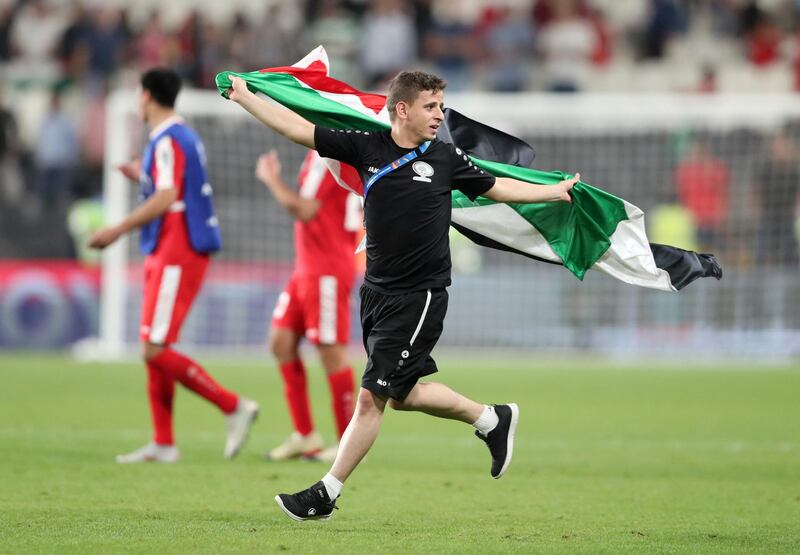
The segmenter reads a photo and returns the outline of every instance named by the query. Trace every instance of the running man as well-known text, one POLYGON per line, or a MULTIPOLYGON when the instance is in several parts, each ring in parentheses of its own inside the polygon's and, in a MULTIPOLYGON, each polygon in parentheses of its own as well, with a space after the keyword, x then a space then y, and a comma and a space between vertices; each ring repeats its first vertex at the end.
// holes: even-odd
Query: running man
POLYGON ((468 156, 457 147, 435 139, 443 118, 445 80, 425 72, 402 72, 390 82, 387 103, 392 129, 382 132, 359 132, 321 128, 288 110, 269 104, 249 91, 244 80, 234 77, 227 95, 264 124, 293 141, 318 151, 320 155, 350 164, 358 170, 364 184, 367 262, 365 281, 360 291, 363 340, 368 357, 353 417, 341 441, 338 453, 329 473, 311 487, 294 494, 280 494, 274 498, 284 512, 294 520, 329 519, 344 483, 371 447, 378 435, 386 406, 401 411, 419 411, 434 416, 466 422, 476 428, 476 435, 487 444, 492 458, 491 477, 502 478, 511 461, 519 410, 515 404, 482 405, 439 383, 418 381, 438 370, 430 354, 443 329, 451 267, 448 236, 451 213, 451 190, 458 189, 474 200, 480 195, 498 202, 526 203, 571 201, 569 192, 580 175, 552 186, 535 185, 508 178, 497 178, 474 166, 468 156))
POLYGON ((181 85, 178 75, 169 69, 154 69, 142 74, 138 96, 138 113, 151 131, 142 159, 119 167, 125 176, 140 183, 142 203, 119 224, 99 230, 89 240, 89 247, 103 249, 133 229, 140 228, 140 250, 145 255, 143 297, 140 331, 141 351, 148 374, 148 391, 154 434, 152 441, 141 448, 116 458, 119 463, 157 462, 174 463, 180 458, 173 436, 173 402, 176 381, 217 406, 226 418, 227 435, 224 451, 225 459, 234 458, 245 442, 251 425, 257 416, 259 407, 255 402, 240 397, 220 385, 196 362, 171 347, 178 339, 181 327, 201 286, 212 253, 221 248, 221 238, 211 198, 212 190, 208 182, 205 153, 201 139, 176 113, 174 107, 181 85))
MULTIPOLYGON (((300 356, 299 346, 303 337, 316 346, 329 383, 338 441, 342 436, 353 414, 355 379, 347 352, 350 324, 350 296, 356 272, 355 244, 357 231, 362 227, 362 216, 360 198, 339 185, 316 151, 310 149, 298 174, 298 191, 293 190, 281 177, 281 163, 275 151, 261 156, 257 162, 256 175, 294 219, 295 265, 293 273, 280 296, 274 310, 268 346, 278 362, 284 385, 284 393, 294 428, 293 432, 284 442, 267 453, 269 460, 286 460, 301 457, 331 462, 335 459, 338 444, 325 448, 321 435, 315 429, 310 408, 305 366, 300 356)), ((354 168, 342 164, 340 177, 352 190, 361 191, 360 179, 354 168)))

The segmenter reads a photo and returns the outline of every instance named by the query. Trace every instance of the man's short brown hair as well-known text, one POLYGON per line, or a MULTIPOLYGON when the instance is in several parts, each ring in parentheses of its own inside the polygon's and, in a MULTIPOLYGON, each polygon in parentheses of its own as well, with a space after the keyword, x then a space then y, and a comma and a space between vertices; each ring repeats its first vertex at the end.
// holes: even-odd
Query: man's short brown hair
POLYGON ((387 108, 391 121, 396 118, 396 106, 398 102, 405 102, 412 105, 421 91, 430 91, 434 93, 444 90, 447 84, 445 80, 438 76, 433 74, 420 71, 403 71, 393 78, 388 85, 387 108))

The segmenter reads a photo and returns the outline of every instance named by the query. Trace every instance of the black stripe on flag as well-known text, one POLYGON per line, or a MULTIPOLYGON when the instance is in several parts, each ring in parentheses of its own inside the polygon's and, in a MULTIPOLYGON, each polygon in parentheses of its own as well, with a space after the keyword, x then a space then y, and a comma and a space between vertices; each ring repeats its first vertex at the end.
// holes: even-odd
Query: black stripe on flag
POLYGON ((722 268, 713 254, 702 254, 672 246, 650 243, 650 247, 657 267, 664 270, 669 274, 671 283, 676 289, 680 290, 698 278, 713 277, 719 281, 722 277, 722 268))

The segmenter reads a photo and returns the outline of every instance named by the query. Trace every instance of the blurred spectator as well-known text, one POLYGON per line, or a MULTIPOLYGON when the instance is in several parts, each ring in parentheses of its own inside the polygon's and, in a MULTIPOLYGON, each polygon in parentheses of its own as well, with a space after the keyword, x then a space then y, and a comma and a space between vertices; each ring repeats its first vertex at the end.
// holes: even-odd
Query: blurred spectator
POLYGON ((4 63, 10 60, 12 55, 11 36, 11 32, 13 20, 16 10, 16 3, 9 2, 5 4, 0 4, 0 64, 4 63))
POLYGON ((135 42, 135 53, 137 60, 139 71, 143 72, 156 67, 161 67, 168 63, 168 44, 169 38, 162 25, 160 13, 158 10, 153 10, 150 15, 145 26, 139 34, 135 42))
POLYGON ((93 84, 105 83, 113 73, 120 65, 131 37, 131 33, 126 27, 120 13, 117 9, 108 7, 96 8, 92 15, 91 24, 87 38, 89 51, 89 78, 93 84))
POLYGON ((206 88, 215 86, 215 77, 218 72, 227 69, 236 69, 225 67, 227 62, 226 45, 226 38, 224 35, 224 31, 215 25, 210 21, 202 20, 202 31, 200 37, 200 49, 196 54, 199 59, 200 65, 200 80, 198 84, 201 88, 206 88))
POLYGON ((730 170, 724 162, 715 156, 707 142, 702 139, 696 139, 690 147, 688 154, 678 165, 674 172, 674 183, 679 200, 693 216, 697 231, 697 239, 700 249, 709 249, 719 247, 723 242, 722 238, 723 226, 728 212, 730 189, 730 170))
POLYGON ((482 18, 486 23, 484 29, 488 68, 488 85, 491 90, 502 92, 518 92, 526 89, 528 85, 530 64, 534 48, 534 37, 532 28, 522 13, 523 9, 506 5, 487 9, 482 18))
POLYGON ((478 47, 476 43, 471 22, 468 20, 463 0, 440 0, 434 4, 431 23, 424 41, 426 56, 435 66, 435 71, 448 81, 448 90, 457 91, 469 88, 471 78, 472 64, 478 57, 478 47))
POLYGON ((203 49, 203 27, 202 18, 198 10, 192 10, 181 25, 174 37, 176 53, 175 68, 181 77, 195 86, 199 87, 203 85, 203 69, 201 53, 203 49))
POLYGON ((361 52, 360 56, 362 67, 366 74, 368 87, 374 87, 389 80, 399 71, 415 64, 417 59, 417 37, 412 15, 409 11, 406 3, 400 0, 375 0, 370 6, 364 17, 361 33, 361 52))
POLYGON ((762 16, 754 25, 745 38, 745 44, 748 60, 757 67, 761 67, 769 65, 777 61, 780 55, 781 37, 781 33, 771 17, 766 16, 762 16))
POLYGON ((797 147, 786 134, 780 132, 769 139, 764 159, 756 168, 753 178, 754 207, 757 211, 758 223, 756 238, 756 261, 763 264, 791 266, 796 269, 798 262, 798 249, 795 231, 795 225, 800 185, 800 168, 797 162, 797 147))
POLYGON ((739 9, 739 34, 746 37, 766 15, 759 5, 759 0, 748 0, 743 3, 739 9))
POLYGON ((563 0, 553 4, 553 18, 539 34, 538 43, 539 50, 544 60, 544 69, 546 76, 546 89, 553 92, 575 92, 582 89, 592 54, 596 48, 596 36, 593 28, 587 19, 580 15, 577 2, 573 0, 563 0))
POLYGON ((660 59, 665 56, 667 45, 671 38, 681 30, 681 19, 677 0, 651 0, 649 14, 646 22, 642 39, 641 54, 642 59, 660 59))
POLYGON ((60 92, 53 92, 51 99, 50 108, 40 127, 35 148, 36 186, 42 205, 46 212, 52 209, 64 209, 68 198, 72 194, 77 170, 80 160, 78 134, 74 125, 62 109, 60 92))
MULTIPOLYGON (((564 0, 537 0, 532 11, 532 19, 536 28, 541 30, 556 19, 557 5, 564 0)), ((576 11, 582 17, 589 17, 590 13, 590 9, 587 0, 575 0, 573 3, 576 11)))
POLYGON ((701 69, 701 76, 696 88, 695 92, 703 94, 708 94, 717 92, 718 86, 716 68, 710 64, 704 64, 701 69))
POLYGON ((64 76, 69 79, 77 79, 86 73, 88 62, 88 43, 92 25, 90 14, 81 0, 73 0, 68 23, 61 37, 58 47, 58 57, 61 62, 64 76))
POLYGON ((75 186, 75 197, 84 197, 98 194, 102 191, 103 168, 104 163, 107 95, 107 87, 103 87, 93 93, 83 116, 80 131, 81 148, 83 156, 84 167, 81 173, 81 178, 75 186))
POLYGON ((24 184, 19 160, 20 150, 17 122, 13 114, 4 106, 2 93, 4 88, 0 87, 0 207, 13 207, 19 204, 22 198, 24 190, 24 184))
MULTIPOLYGON (((304 54, 294 38, 291 23, 285 21, 288 16, 281 5, 273 4, 265 9, 263 19, 252 27, 247 38, 247 47, 242 54, 242 63, 248 71, 264 68, 283 66, 298 60, 304 54)), ((356 46, 355 38, 351 38, 342 42, 349 43, 342 51, 342 61, 351 64, 355 54, 356 46)), ((340 61, 337 53, 329 51, 329 56, 335 57, 337 67, 340 61)), ((334 43, 334 50, 338 52, 341 45, 334 43)), ((352 34, 352 30, 348 30, 347 35, 352 34)), ((326 43, 321 42, 312 46, 326 43)))
POLYGON ((57 72, 57 67, 54 61, 60 39, 67 24, 63 10, 53 6, 44 0, 31 0, 20 9, 12 23, 11 38, 13 51, 19 56, 21 65, 25 67, 29 77, 53 78, 57 72))
POLYGON ((591 56, 592 63, 596 66, 605 66, 611 61, 613 53, 613 37, 612 30, 604 12, 599 9, 590 9, 588 19, 594 31, 595 37, 595 46, 591 56))
POLYGON ((236 12, 234 16, 232 25, 229 29, 227 43, 227 58, 229 61, 225 64, 232 66, 229 68, 245 71, 249 71, 252 69, 261 69, 259 68, 248 68, 241 65, 247 54, 251 35, 254 31, 248 20, 247 16, 241 12, 236 12))
MULTIPOLYGON (((361 36, 361 28, 357 19, 348 11, 344 7, 340 0, 322 0, 318 5, 318 11, 312 23, 306 28, 305 37, 306 51, 319 45, 324 45, 331 59, 336 61, 333 65, 334 76, 338 79, 359 84, 363 81, 357 67, 357 61, 361 36)), ((291 62, 284 59, 279 65, 284 65, 291 62)))

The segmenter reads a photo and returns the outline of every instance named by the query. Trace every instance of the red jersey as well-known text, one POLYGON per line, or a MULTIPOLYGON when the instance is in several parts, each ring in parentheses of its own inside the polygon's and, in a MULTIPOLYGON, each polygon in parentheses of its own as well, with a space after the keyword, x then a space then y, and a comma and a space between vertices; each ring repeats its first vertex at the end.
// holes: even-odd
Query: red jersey
MULTIPOLYGON (((298 191, 301 197, 318 200, 321 205, 314 218, 307 222, 296 220, 294 229, 296 258, 295 273, 299 275, 332 275, 346 279, 353 279, 356 271, 356 259, 354 253, 356 246, 356 233, 363 225, 360 198, 339 185, 319 155, 315 150, 310 150, 305 159, 298 176, 298 191)), ((356 191, 363 190, 360 178, 355 168, 345 164, 340 164, 340 179, 352 189, 356 191)))
POLYGON ((684 206, 691 212, 700 226, 712 226, 720 224, 725 218, 728 208, 730 180, 730 172, 723 162, 715 159, 705 160, 688 160, 684 162, 676 169, 675 176, 679 197, 684 206))

